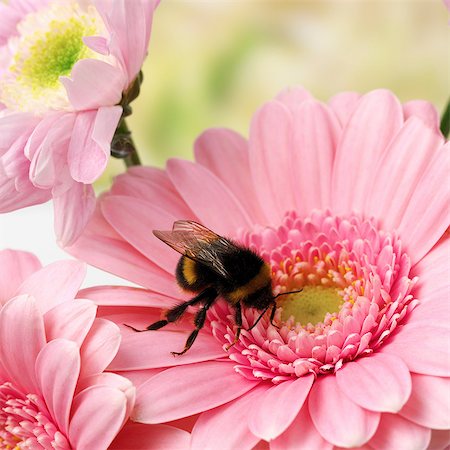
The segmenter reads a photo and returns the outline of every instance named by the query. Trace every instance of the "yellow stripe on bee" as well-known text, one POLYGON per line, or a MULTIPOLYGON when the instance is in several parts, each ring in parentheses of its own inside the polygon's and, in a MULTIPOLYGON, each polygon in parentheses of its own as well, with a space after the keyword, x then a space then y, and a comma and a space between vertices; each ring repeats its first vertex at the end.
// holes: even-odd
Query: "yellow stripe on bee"
POLYGON ((197 281, 196 264, 196 262, 186 257, 184 257, 183 264, 183 275, 188 284, 192 285, 193 284, 197 281))
POLYGON ((265 262, 256 276, 252 278, 249 282, 242 286, 236 289, 226 296, 234 303, 237 303, 246 297, 252 294, 266 286, 270 281, 270 275, 271 271, 269 266, 265 262))

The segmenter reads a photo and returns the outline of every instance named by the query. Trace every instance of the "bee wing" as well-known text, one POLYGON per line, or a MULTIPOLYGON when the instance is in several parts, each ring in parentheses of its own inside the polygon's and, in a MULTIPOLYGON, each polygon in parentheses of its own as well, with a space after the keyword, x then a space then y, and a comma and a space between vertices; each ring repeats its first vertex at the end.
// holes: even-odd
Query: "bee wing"
POLYGON ((174 222, 172 231, 166 231, 154 230, 153 234, 168 245, 181 254, 207 266, 223 277, 228 278, 229 274, 223 264, 222 255, 228 253, 236 248, 233 243, 210 230, 197 222, 184 220, 174 222), (214 242, 214 246, 210 245, 214 242))

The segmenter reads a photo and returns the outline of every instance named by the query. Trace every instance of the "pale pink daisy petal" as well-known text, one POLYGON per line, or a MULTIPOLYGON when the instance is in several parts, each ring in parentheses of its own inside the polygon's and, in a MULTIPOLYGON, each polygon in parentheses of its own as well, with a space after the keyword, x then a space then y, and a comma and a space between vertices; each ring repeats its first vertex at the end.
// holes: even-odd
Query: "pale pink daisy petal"
POLYGON ((436 429, 445 430, 450 429, 450 379, 433 376, 414 374, 412 375, 413 391, 408 401, 400 413, 400 415, 422 426, 436 429))
POLYGON ((316 382, 312 388, 308 403, 309 410, 313 423, 323 437, 334 445, 346 447, 354 447, 359 446, 367 442, 374 434, 377 429, 380 418, 380 414, 367 411, 353 403, 339 388, 335 378, 331 377, 325 377, 316 382), (330 414, 329 410, 339 411, 339 414, 330 414))
POLYGON ((401 331, 390 339, 383 348, 382 351, 389 354, 395 355, 406 363, 410 371, 427 375, 450 377, 450 360, 448 356, 449 349, 442 343, 450 342, 450 326, 447 324, 436 324, 428 322, 429 323, 413 323, 403 327, 401 331))
POLYGON ((359 100, 361 97, 360 93, 348 91, 350 92, 342 92, 332 97, 328 102, 329 106, 331 107, 338 119, 343 128, 347 123, 357 105, 359 100))
POLYGON ((270 222, 276 222, 280 220, 284 212, 294 204, 294 182, 291 168, 293 163, 292 146, 290 131, 292 127, 292 117, 287 108, 281 103, 274 101, 262 106, 254 117, 250 129, 249 147, 250 151, 250 169, 254 185, 258 187, 256 191, 259 202, 270 222))
POLYGON ((248 145, 247 141, 240 135, 232 130, 216 128, 207 130, 199 136, 195 142, 194 147, 195 158, 197 162, 207 168, 216 176, 228 185, 237 198, 239 198, 249 215, 255 218, 256 223, 263 223, 267 220, 259 204, 256 200, 256 191, 252 182, 248 175, 250 168, 248 145))
POLYGON ((363 358, 356 361, 352 364, 348 364, 336 373, 336 380, 340 390, 346 394, 350 399, 360 406, 371 411, 388 412, 398 412, 407 401, 411 393, 411 377, 407 365, 399 358, 385 354, 377 354, 370 358, 363 358))
POLYGON ((314 376, 310 375, 291 382, 282 383, 272 387, 259 397, 255 405, 251 407, 250 416, 248 423, 251 432, 262 439, 269 441, 277 437, 287 429, 298 414, 303 405, 303 403, 307 398, 314 380, 314 376), (274 417, 272 413, 273 409, 279 412, 274 417), (290 401, 295 398, 295 402, 290 401))
POLYGON ((108 306, 125 306, 163 308, 171 304, 175 305, 178 300, 155 292, 138 288, 121 286, 96 286, 98 287, 87 288, 79 291, 78 297, 93 300, 97 305, 108 306))
POLYGON ((81 112, 77 114, 68 150, 68 162, 71 175, 74 180, 80 182, 87 184, 92 183, 98 178, 105 169, 109 156, 109 146, 120 118, 122 111, 120 107, 116 106, 110 107, 101 107, 96 111, 94 110, 81 112))
POLYGON ((223 182, 208 170, 200 165, 186 161, 175 159, 171 159, 167 165, 167 171, 170 178, 176 189, 185 200, 189 207, 201 222, 210 223, 213 228, 219 233, 228 234, 237 228, 249 226, 252 222, 244 208, 239 201, 223 182), (223 222, 221 212, 225 210, 229 216, 229 220, 223 222), (208 189, 204 188, 206 182, 208 189))
POLYGON ((351 211, 360 213, 364 211, 365 200, 370 192, 374 178, 373 167, 402 125, 402 112, 400 102, 388 91, 380 90, 372 92, 361 98, 345 128, 337 148, 332 179, 332 200, 333 210, 338 213, 351 211), (348 174, 358 174, 359 176, 353 177, 348 174))
POLYGON ((422 447, 435 427, 445 426, 446 409, 437 401, 434 421, 425 408, 422 415, 414 412, 428 391, 432 398, 438 390, 433 383, 422 386, 413 380, 422 374, 432 378, 449 375, 450 347, 443 344, 450 339, 448 325, 442 318, 448 316, 448 266, 450 218, 444 209, 450 198, 447 161, 448 151, 441 134, 424 122, 426 105, 404 108, 392 94, 381 89, 362 96, 347 92, 332 99, 326 107, 301 89, 294 89, 263 106, 253 120, 248 143, 228 130, 214 129, 203 134, 196 143, 196 162, 170 161, 166 170, 138 167, 119 177, 109 193, 100 200, 100 205, 84 236, 70 249, 75 255, 151 289, 159 294, 150 306, 166 301, 161 312, 145 306, 143 296, 121 302, 118 296, 100 306, 100 316, 119 324, 125 334, 122 346, 111 365, 140 384, 135 419, 150 423, 199 416, 192 443, 201 448, 216 431, 227 449, 242 440, 244 448, 275 448, 329 448, 333 446, 369 449, 381 424, 392 442, 399 440, 409 420, 422 447), (273 295, 302 290, 279 298, 272 325, 267 314, 248 332, 261 313, 253 308, 242 308, 243 329, 237 341, 234 306, 219 299, 208 310, 206 322, 191 350, 174 358, 169 352, 180 350, 192 326, 194 308, 183 319, 161 330, 135 334, 122 324, 143 328, 164 318, 165 310, 189 298, 178 290, 175 276, 169 272, 179 256, 151 241, 152 229, 170 229, 172 220, 193 219, 257 252, 271 268, 273 295), (254 394, 245 421, 240 415, 254 394), (398 417, 399 433, 392 429, 396 422, 390 417, 398 417), (233 164, 238 164, 239 179, 233 173, 233 164), (127 211, 122 218, 116 210, 127 211))
POLYGON ((0 274, 0 305, 4 303, 11 298, 15 296, 19 287, 25 279, 33 273, 41 268, 41 265, 36 256, 28 252, 8 250, 2 250, 0 253, 0 265, 1 269, 0 274))
POLYGON ((435 130, 439 130, 439 114, 437 110, 434 105, 427 101, 421 100, 413 100, 403 104, 403 109, 405 120, 412 116, 418 117, 428 126, 435 130))
MULTIPOLYGON (((174 349, 182 349, 186 340, 189 335, 191 330, 187 329, 182 332, 178 331, 162 331, 155 336, 148 333, 141 339, 138 334, 131 332, 127 332, 123 334, 121 345, 116 356, 109 366, 111 370, 119 371, 124 370, 138 370, 152 368, 176 366, 213 360, 220 358, 223 354, 222 346, 211 336, 199 336, 196 341, 196 345, 182 359, 173 357, 167 350, 167 345, 174 349), (138 355, 134 350, 137 345, 141 349, 138 355)), ((150 323, 159 320, 160 314, 154 316, 144 315, 141 323, 132 320, 130 311, 121 319, 130 321, 134 327, 143 328, 150 323)), ((107 318, 119 322, 117 317, 107 316, 107 318)))
POLYGON ((313 449, 330 450, 335 447, 329 442, 326 441, 317 430, 312 421, 306 403, 302 408, 292 424, 284 433, 272 441, 270 443, 270 450, 308 450, 313 449))
POLYGON ((211 448, 219 448, 222 450, 234 450, 238 448, 242 450, 252 449, 261 439, 250 432, 246 418, 249 416, 249 412, 259 397, 267 392, 267 387, 259 385, 243 396, 224 405, 203 413, 194 425, 191 446, 192 450, 201 450, 211 448), (241 418, 237 422, 235 418, 241 418))
POLYGON ((72 402, 80 371, 81 361, 79 349, 78 345, 74 342, 66 339, 57 338, 47 343, 42 349, 36 359, 35 370, 41 393, 52 415, 53 419, 60 430, 67 435, 69 423, 69 418, 72 402), (60 363, 64 360, 64 364, 60 363))
POLYGON ((388 414, 384 414, 381 419, 377 432, 369 442, 370 447, 376 450, 383 450, 392 448, 419 449, 427 450, 431 437, 431 430, 417 425, 405 419, 398 415, 388 414))
POLYGON ((164 422, 195 414, 224 404, 242 395, 258 385, 259 381, 250 381, 244 379, 234 372, 232 363, 211 361, 192 364, 171 368, 155 376, 139 387, 136 404, 132 418, 136 421, 150 424, 164 422))
POLYGON ((103 372, 108 366, 116 354, 119 347, 121 338, 119 329, 114 323, 98 317, 94 322, 81 347, 81 353, 83 360, 83 365, 81 371, 80 377, 86 377, 96 373, 103 372))
POLYGON ((65 301, 53 307, 44 314, 44 318, 46 335, 48 340, 59 338, 64 338, 76 342, 80 347, 83 342, 93 323, 96 315, 97 309, 93 302, 86 300, 79 300, 74 303, 65 301))
POLYGON ((0 311, 0 360, 4 369, 7 373, 8 378, 27 392, 38 392, 38 386, 35 377, 34 363, 39 353, 45 345, 45 334, 43 318, 39 311, 36 301, 31 297, 27 295, 20 295, 6 303, 0 311))
POLYGON ((58 304, 68 300, 74 298, 86 274, 86 265, 80 262, 67 260, 53 263, 39 270, 26 279, 21 285, 17 292, 19 294, 30 294, 38 301, 37 305, 43 313, 49 310, 58 304))
POLYGON ((124 393, 119 390, 106 386, 93 386, 82 391, 74 397, 73 406, 72 417, 70 422, 68 435, 70 440, 76 448, 88 449, 91 448, 107 448, 118 433, 125 418, 126 406, 126 397, 124 393), (96 425, 86 426, 86 421, 96 425), (98 408, 99 404, 102 404, 102 408, 98 408))

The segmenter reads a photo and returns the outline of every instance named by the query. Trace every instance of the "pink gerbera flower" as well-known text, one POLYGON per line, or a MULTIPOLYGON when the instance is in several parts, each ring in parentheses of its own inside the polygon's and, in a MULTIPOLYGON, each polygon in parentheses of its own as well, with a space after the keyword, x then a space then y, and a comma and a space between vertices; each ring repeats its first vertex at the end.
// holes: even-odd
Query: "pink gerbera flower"
POLYGON ((153 13, 158 0, 114 1, 63 1, 39 0, 31 1, 12 0, 6 4, 0 3, 0 133, 0 212, 5 212, 54 199, 56 234, 62 243, 68 244, 79 235, 95 207, 95 197, 91 185, 102 173, 107 163, 113 137, 122 115, 130 114, 128 104, 137 94, 138 74, 147 50, 153 13))
POLYGON ((85 274, 85 265, 74 261, 64 261, 41 268, 38 260, 30 253, 10 251, 0 252, 0 306, 0 367, 0 447, 7 449, 118 449, 136 449, 187 448, 190 435, 186 432, 166 425, 151 426, 131 423, 127 420, 135 402, 135 387, 128 379, 105 370, 117 352, 121 338, 119 328, 112 322, 96 317, 97 306, 90 300, 73 300, 85 274))
MULTIPOLYGON (((186 299, 175 283, 174 271, 179 255, 152 236, 152 229, 170 229, 176 219, 192 219, 257 251, 271 265, 274 292, 303 290, 279 301, 275 328, 266 317, 251 331, 243 331, 238 343, 227 350, 237 331, 229 305, 219 300, 209 311, 207 324, 189 352, 178 358, 169 353, 181 350, 193 324, 187 319, 154 332, 136 333, 124 328, 122 345, 111 366, 116 370, 139 371, 167 368, 140 383, 133 419, 145 423, 159 423, 200 414, 192 431, 192 448, 250 449, 261 440, 269 441, 271 449, 318 449, 367 446, 377 449, 444 448, 449 442, 450 396, 449 257, 449 190, 450 148, 437 129, 437 113, 427 102, 412 102, 402 105, 389 91, 377 90, 361 97, 353 93, 338 94, 325 105, 300 88, 286 91, 257 111, 251 125, 249 142, 231 130, 212 129, 200 136, 195 147, 196 162, 169 160, 166 170, 135 168, 117 178, 110 192, 101 199, 93 220, 70 251, 93 264, 145 286, 154 292, 153 299, 105 299, 107 304, 124 305, 106 317, 119 324, 128 323, 142 328, 160 318, 159 303, 169 307, 186 299)), ((245 329, 253 324, 259 313, 249 308, 243 315, 245 329)), ((82 294, 94 298, 95 291, 82 294)))

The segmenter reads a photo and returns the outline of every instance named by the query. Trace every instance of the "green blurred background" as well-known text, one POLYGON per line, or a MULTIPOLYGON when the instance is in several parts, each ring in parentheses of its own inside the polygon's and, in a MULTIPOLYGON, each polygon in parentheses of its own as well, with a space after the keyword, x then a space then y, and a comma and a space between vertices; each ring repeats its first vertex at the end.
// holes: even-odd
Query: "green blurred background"
MULTIPOLYGON (((220 126, 232 128, 246 135, 252 114, 259 106, 285 87, 300 84, 310 90, 315 97, 325 101, 336 93, 345 90, 364 92, 381 87, 390 89, 403 101, 420 98, 432 101, 441 112, 449 94, 449 52, 450 36, 447 11, 441 0, 410 1, 395 0, 385 1, 222 1, 209 0, 204 1, 163 0, 155 14, 149 53, 143 68, 144 78, 140 97, 132 104, 134 114, 127 120, 144 164, 163 166, 167 158, 174 156, 192 158, 193 141, 206 128, 220 126)), ((97 187, 102 188, 109 184, 113 175, 124 170, 123 161, 113 160, 97 187)))

